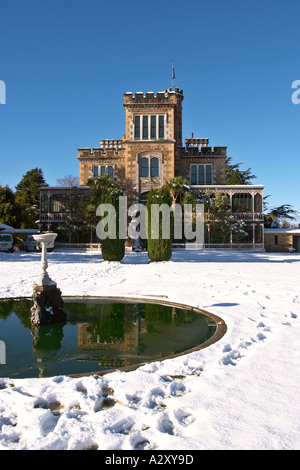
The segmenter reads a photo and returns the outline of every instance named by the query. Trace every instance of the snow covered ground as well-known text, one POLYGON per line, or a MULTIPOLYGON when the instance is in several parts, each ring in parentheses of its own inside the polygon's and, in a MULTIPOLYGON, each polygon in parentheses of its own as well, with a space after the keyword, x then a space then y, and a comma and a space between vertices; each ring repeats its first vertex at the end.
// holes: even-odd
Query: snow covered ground
MULTIPOLYGON (((176 358, 145 365, 132 372, 114 372, 106 375, 75 378, 60 376, 51 378, 23 379, 0 378, 0 449, 54 449, 143 450, 256 449, 300 449, 300 294, 299 290, 300 270, 300 254, 276 254, 264 253, 176 251, 169 262, 148 264, 147 253, 127 253, 122 263, 103 262, 98 252, 54 252, 48 255, 48 271, 64 295, 138 296, 167 296, 167 300, 204 308, 223 318, 229 330, 220 341, 203 350, 176 358)), ((11 254, 0 253, 0 298, 30 296, 40 270, 40 254, 15 253, 11 254)))

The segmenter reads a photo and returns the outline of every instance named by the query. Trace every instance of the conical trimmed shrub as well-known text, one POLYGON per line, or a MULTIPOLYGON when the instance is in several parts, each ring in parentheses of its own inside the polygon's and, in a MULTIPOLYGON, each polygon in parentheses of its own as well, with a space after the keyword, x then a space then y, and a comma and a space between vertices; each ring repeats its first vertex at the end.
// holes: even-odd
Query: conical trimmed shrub
POLYGON ((105 227, 103 218, 99 223, 103 223, 102 230, 107 232, 108 227, 110 224, 115 227, 115 236, 111 237, 109 236, 100 240, 101 242, 102 258, 107 261, 121 261, 125 254, 125 239, 120 238, 119 229, 119 197, 123 195, 123 191, 109 179, 103 181, 99 179, 94 185, 95 189, 97 193, 95 198, 99 204, 110 204, 114 209, 114 211, 109 212, 105 218, 107 223, 107 227, 105 227))
POLYGON ((170 208, 172 204, 172 198, 169 189, 165 186, 160 189, 151 189, 149 193, 146 206, 148 217, 148 256, 151 261, 168 261, 172 255, 172 228, 173 214, 171 210, 169 211, 170 215, 170 219, 163 220, 163 216, 160 211, 157 218, 154 215, 155 209, 158 210, 158 208, 165 204, 170 208), (166 233, 168 228, 169 228, 169 236, 165 238, 166 233), (151 206, 156 206, 152 212, 151 206), (165 225, 169 223, 169 227, 165 225))

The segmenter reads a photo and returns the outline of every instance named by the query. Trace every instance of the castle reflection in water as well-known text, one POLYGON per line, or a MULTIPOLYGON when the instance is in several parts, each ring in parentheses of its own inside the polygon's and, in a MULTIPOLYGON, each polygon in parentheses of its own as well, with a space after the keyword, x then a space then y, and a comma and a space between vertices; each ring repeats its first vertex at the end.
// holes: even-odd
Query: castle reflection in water
POLYGON ((104 299, 67 299, 64 306, 68 319, 66 323, 39 326, 30 324, 30 309, 32 302, 28 299, 0 302, 0 325, 8 344, 12 345, 9 350, 10 370, 19 376, 30 370, 39 369, 39 376, 85 372, 88 368, 92 370, 119 368, 161 359, 188 350, 201 344, 211 337, 216 330, 216 324, 208 317, 193 311, 162 304, 123 302, 104 299))

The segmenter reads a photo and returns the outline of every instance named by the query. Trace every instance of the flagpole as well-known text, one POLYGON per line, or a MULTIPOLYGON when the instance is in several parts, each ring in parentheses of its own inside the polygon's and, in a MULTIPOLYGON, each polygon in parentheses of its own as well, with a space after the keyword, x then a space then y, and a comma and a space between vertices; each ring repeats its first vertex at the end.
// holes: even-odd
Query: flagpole
POLYGON ((175 74, 174 65, 174 61, 172 61, 172 90, 174 91, 175 88, 174 87, 175 74))

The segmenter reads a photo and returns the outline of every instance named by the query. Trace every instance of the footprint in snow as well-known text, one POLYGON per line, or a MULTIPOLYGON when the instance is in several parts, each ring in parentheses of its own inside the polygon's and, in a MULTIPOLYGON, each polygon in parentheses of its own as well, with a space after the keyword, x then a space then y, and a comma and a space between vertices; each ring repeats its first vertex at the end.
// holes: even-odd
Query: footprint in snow
POLYGON ((270 326, 266 326, 263 322, 259 322, 261 323, 258 323, 257 328, 263 328, 264 331, 271 331, 271 327, 270 326))
POLYGON ((160 432, 165 433, 172 435, 174 434, 174 426, 168 415, 165 412, 159 419, 158 424, 158 428, 160 432))
POLYGON ((152 446, 149 440, 140 436, 136 437, 132 440, 132 444, 134 448, 134 450, 152 450, 156 447, 154 446, 152 446))
POLYGON ((266 337, 263 333, 259 333, 257 336, 257 337, 259 341, 263 341, 267 338, 266 337))
POLYGON ((134 425, 134 420, 129 418, 128 418, 121 420, 116 423, 111 427, 109 429, 110 432, 127 435, 128 434, 129 434, 134 425))
POLYGON ((190 414, 189 412, 184 410, 185 409, 178 408, 180 409, 176 410, 174 415, 178 422, 183 426, 188 426, 193 423, 195 419, 193 416, 192 411, 190 414))
POLYGON ((236 361, 241 358, 241 355, 238 350, 233 350, 229 352, 222 360, 223 365, 231 365, 235 366, 237 363, 236 361))
MULTIPOLYGON (((295 313, 291 312, 289 312, 289 315, 291 319, 297 319, 297 315, 295 313)), ((281 325, 292 326, 292 323, 290 321, 286 321, 281 323, 283 324, 281 325)), ((288 315, 285 315, 285 317, 288 317, 288 315)))

